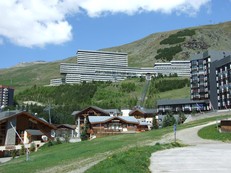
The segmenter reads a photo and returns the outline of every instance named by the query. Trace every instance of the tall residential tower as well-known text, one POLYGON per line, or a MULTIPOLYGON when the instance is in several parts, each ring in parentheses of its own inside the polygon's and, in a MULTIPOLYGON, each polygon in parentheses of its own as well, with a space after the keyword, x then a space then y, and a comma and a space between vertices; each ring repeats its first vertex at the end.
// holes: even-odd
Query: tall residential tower
POLYGON ((0 85, 0 108, 9 106, 13 105, 14 89, 11 87, 0 85))

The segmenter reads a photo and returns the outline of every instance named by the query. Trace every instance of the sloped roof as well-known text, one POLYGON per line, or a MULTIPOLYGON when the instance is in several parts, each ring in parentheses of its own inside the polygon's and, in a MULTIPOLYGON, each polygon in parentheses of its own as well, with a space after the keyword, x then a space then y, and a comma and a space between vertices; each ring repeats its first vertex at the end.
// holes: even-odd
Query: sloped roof
POLYGON ((140 121, 139 124, 141 126, 147 126, 151 124, 149 123, 140 121))
POLYGON ((104 109, 104 111, 108 112, 110 114, 111 113, 120 114, 121 112, 117 109, 104 109))
POLYGON ((65 124, 59 124, 55 126, 59 129, 60 128, 64 128, 73 129, 74 130, 75 129, 75 125, 65 124))
POLYGON ((75 111, 71 114, 77 117, 80 116, 89 110, 92 109, 96 111, 101 113, 103 117, 104 116, 110 116, 110 114, 106 111, 96 106, 92 106, 88 107, 84 109, 81 111, 75 111))
POLYGON ((26 132, 33 136, 40 136, 44 134, 39 130, 27 129, 26 132))
POLYGON ((125 121, 127 122, 139 124, 139 121, 133 116, 121 116, 118 118, 120 118, 125 121))
POLYGON ((146 114, 147 115, 153 115, 157 113, 157 110, 155 109, 139 108, 137 108, 129 112, 129 115, 132 115, 136 112, 138 112, 144 115, 146 114))
POLYGON ((209 103, 209 101, 207 100, 198 100, 182 99, 164 99, 160 100, 157 100, 157 104, 158 106, 163 105, 172 105, 185 104, 189 104, 204 103, 209 103))
POLYGON ((47 122, 29 113, 28 112, 15 110, 16 111, 9 111, 1 112, 0 115, 0 124, 1 122, 2 121, 7 120, 7 119, 18 116, 25 115, 32 119, 45 125, 50 127, 52 129, 56 129, 56 127, 51 124, 50 124, 47 122))
POLYGON ((125 122, 130 123, 139 124, 138 120, 135 117, 131 116, 115 116, 111 117, 105 116, 88 116, 89 121, 91 124, 104 123, 105 123, 111 120, 118 119, 125 122))
POLYGON ((0 121, 13 116, 22 112, 23 111, 15 110, 13 111, 8 111, 0 112, 0 121))

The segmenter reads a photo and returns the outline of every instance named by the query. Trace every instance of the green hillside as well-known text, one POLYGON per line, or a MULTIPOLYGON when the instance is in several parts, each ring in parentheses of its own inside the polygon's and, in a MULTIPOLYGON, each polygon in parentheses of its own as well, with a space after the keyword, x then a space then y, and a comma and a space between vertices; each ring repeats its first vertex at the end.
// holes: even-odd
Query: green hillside
POLYGON ((83 109, 91 105, 97 106, 106 109, 118 108, 117 109, 127 108, 131 109, 137 105, 146 107, 147 108, 156 108, 156 103, 158 99, 165 98, 189 98, 189 79, 185 78, 171 77, 157 77, 159 78, 152 79, 148 88, 144 103, 140 104, 138 101, 144 89, 145 83, 145 78, 131 78, 126 80, 119 83, 106 82, 102 82, 84 83, 72 85, 63 85, 52 87, 34 86, 19 93, 15 96, 15 100, 17 104, 20 109, 26 110, 32 113, 38 113, 42 117, 48 120, 48 113, 44 110, 50 105, 52 109, 51 114, 53 123, 73 123, 73 119, 70 117, 67 118, 67 115, 69 115, 74 111, 83 109), (31 105, 25 105, 21 104, 25 101, 33 101, 38 102, 45 106, 31 105))
POLYGON ((23 67, 15 67, 4 69, 0 69, 0 84, 2 85, 13 86, 15 89, 16 94, 21 91, 25 89, 35 85, 40 86, 45 85, 49 85, 50 78, 51 79, 60 77, 59 69, 60 65, 60 63, 76 63, 76 57, 71 57, 60 61, 53 62, 47 63, 30 65, 23 67))
MULTIPOLYGON (((129 60, 129 66, 144 67, 148 66, 152 66, 155 62, 166 61, 173 59, 188 59, 190 54, 204 51, 208 49, 217 50, 231 50, 231 22, 226 22, 220 24, 203 26, 183 29, 179 30, 158 33, 152 34, 142 39, 135 41, 131 43, 115 47, 103 49, 102 50, 121 52, 127 52, 129 60)), ((59 61, 42 64, 38 64, 30 65, 23 67, 15 67, 4 69, 0 69, 0 84, 5 85, 10 85, 15 87, 15 92, 18 93, 26 88, 28 88, 35 85, 40 86, 49 84, 50 79, 60 77, 59 70, 59 64, 62 62, 69 62, 76 63, 76 57, 72 57, 59 61)), ((70 54, 74 54, 71 51, 70 54)))
POLYGON ((175 55, 173 55, 173 59, 177 60, 188 59, 190 54, 195 53, 202 52, 208 49, 215 50, 231 50, 231 22, 226 22, 218 24, 202 26, 171 31, 167 32, 163 32, 152 34, 144 38, 131 43, 115 47, 103 49, 102 50, 121 52, 127 52, 129 56, 128 55, 129 61, 129 66, 138 66, 147 67, 157 62, 163 61, 162 59, 158 59, 155 57, 159 55, 158 50, 165 49, 171 48, 170 52, 177 50, 172 47, 180 46, 182 50, 181 50, 175 55), (186 32, 190 30, 192 32, 186 32))

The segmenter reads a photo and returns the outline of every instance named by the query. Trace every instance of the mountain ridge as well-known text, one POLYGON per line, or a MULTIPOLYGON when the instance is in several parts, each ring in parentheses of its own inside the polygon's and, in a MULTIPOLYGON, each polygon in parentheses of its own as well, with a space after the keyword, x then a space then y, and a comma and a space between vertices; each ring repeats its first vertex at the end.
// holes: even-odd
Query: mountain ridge
MULTIPOLYGON (((208 50, 214 50, 231 51, 231 21, 226 22, 212 25, 206 25, 197 27, 193 27, 175 30, 171 31, 161 32, 151 34, 143 38, 130 43, 119 46, 108 48, 101 49, 99 50, 118 52, 124 52, 128 53, 128 58, 129 66, 134 67, 148 67, 153 66, 155 62, 161 62, 166 61, 165 55, 169 59, 178 60, 184 60, 189 59, 189 55, 201 52, 208 50), (176 55, 171 53, 176 50, 177 47, 176 55), (159 59, 155 58, 160 54, 159 59), (172 44, 163 43, 165 42, 170 43, 172 44)), ((8 85, 12 86, 17 89, 16 93, 26 88, 31 87, 35 85, 40 86, 44 85, 48 85, 51 78, 60 78, 59 67, 60 63, 76 63, 76 55, 65 59, 52 62, 48 62, 40 64, 36 63, 29 64, 23 67, 13 67, 4 69, 0 69, 0 84, 4 85, 8 85)))

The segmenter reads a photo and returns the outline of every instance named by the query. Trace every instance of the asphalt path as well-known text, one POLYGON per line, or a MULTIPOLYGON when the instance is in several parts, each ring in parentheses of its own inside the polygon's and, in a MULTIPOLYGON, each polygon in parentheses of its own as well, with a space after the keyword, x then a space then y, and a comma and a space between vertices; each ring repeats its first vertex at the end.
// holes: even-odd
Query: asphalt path
MULTIPOLYGON (((153 153, 150 159, 151 163, 149 168, 151 172, 156 173, 162 173, 166 172, 177 173, 195 173, 193 172, 200 173, 231 173, 231 143, 225 143, 217 141, 200 139, 197 134, 198 130, 207 125, 202 125, 204 126, 199 126, 182 130, 177 132, 177 141, 190 145, 191 146, 180 148, 176 148, 153 153)), ((163 138, 161 142, 172 142, 174 138, 174 133, 167 135, 163 138)))

